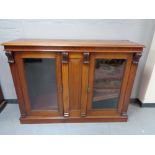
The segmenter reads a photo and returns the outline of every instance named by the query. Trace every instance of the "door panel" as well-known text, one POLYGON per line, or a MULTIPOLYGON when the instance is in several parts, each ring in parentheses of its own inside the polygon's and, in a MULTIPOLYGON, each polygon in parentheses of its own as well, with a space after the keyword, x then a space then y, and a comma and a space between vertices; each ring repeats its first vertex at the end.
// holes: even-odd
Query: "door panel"
POLYGON ((69 104, 70 116, 80 116, 81 106, 81 94, 82 78, 82 54, 72 53, 70 53, 69 56, 69 104))
POLYGON ((82 65, 81 64, 81 59, 70 59, 69 64, 69 88, 70 104, 70 108, 71 112, 73 110, 80 110, 81 92, 81 73, 82 75, 81 69, 82 65))
POLYGON ((88 75, 89 65, 83 63, 83 54, 81 53, 67 53, 65 52, 61 54, 63 55, 62 59, 62 70, 63 88, 63 94, 64 112, 64 116, 67 117, 77 117, 86 116, 87 97, 88 78, 88 75))
POLYGON ((88 109, 87 111, 88 115, 106 115, 110 114, 111 115, 115 115, 119 114, 122 108, 123 100, 123 91, 127 84, 127 79, 129 72, 131 64, 131 55, 127 54, 107 54, 103 53, 105 54, 92 54, 90 60, 90 65, 89 82, 89 86, 90 92, 88 98, 88 109))
POLYGON ((26 104, 27 113, 30 115, 37 115, 42 116, 46 115, 53 116, 57 116, 62 115, 62 96, 61 91, 62 87, 61 80, 61 69, 60 56, 59 54, 49 53, 48 52, 44 53, 37 53, 37 54, 29 52, 25 53, 23 52, 21 53, 17 53, 16 58, 20 80, 23 89, 22 89, 24 96, 24 100, 26 104))

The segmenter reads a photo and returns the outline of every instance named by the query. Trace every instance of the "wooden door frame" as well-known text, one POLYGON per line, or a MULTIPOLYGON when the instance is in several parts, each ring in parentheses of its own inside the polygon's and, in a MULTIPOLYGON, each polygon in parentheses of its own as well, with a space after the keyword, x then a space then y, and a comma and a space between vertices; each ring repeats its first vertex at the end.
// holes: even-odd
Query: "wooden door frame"
POLYGON ((91 53, 90 57, 89 74, 89 80, 88 84, 89 90, 88 94, 87 111, 87 115, 90 116, 96 115, 97 116, 102 116, 111 115, 109 116, 121 115, 121 114, 123 107, 125 92, 125 91, 127 87, 128 78, 130 73, 130 70, 132 62, 132 54, 130 53, 91 53), (92 104, 93 92, 94 76, 95 68, 95 59, 103 59, 101 58, 113 59, 125 59, 126 61, 125 67, 124 68, 124 72, 122 77, 123 77, 121 84, 120 94, 119 99, 118 106, 117 110, 116 108, 112 108, 98 109, 93 109, 91 108, 92 104))
POLYGON ((61 67, 61 56, 59 53, 49 52, 30 52, 24 51, 26 52, 16 52, 15 56, 15 60, 17 68, 17 72, 19 76, 19 80, 21 87, 23 95, 23 99, 25 104, 26 115, 33 116, 61 116, 63 112, 62 94, 62 84, 61 67), (29 97, 28 92, 27 84, 25 75, 24 68, 23 59, 25 58, 45 58, 49 59, 51 58, 56 60, 56 71, 57 89, 57 99, 59 107, 59 109, 58 111, 42 110, 31 110, 31 106, 29 97))

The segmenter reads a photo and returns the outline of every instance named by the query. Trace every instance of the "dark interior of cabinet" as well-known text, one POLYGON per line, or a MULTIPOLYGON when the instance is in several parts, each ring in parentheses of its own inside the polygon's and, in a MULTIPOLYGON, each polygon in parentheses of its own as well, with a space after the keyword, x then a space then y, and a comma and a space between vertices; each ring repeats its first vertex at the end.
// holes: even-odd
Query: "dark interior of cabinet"
POLYGON ((93 94, 93 98, 92 107, 93 109, 112 108, 117 108, 119 99, 120 92, 124 69, 125 64, 125 60, 123 59, 96 59, 95 62, 95 72, 93 94))
POLYGON ((55 59, 47 58, 35 59, 37 58, 25 58, 24 61, 24 65, 26 81, 28 89, 29 98, 32 110, 58 110, 57 92, 56 75, 56 64, 55 59))

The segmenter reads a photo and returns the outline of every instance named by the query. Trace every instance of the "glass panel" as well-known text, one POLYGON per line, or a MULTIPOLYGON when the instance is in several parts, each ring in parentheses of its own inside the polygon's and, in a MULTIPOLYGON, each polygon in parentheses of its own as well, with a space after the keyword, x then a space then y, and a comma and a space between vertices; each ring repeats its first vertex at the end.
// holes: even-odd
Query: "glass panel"
POLYGON ((120 91, 122 78, 123 78, 123 73, 125 64, 125 60, 123 59, 96 59, 95 64, 95 71, 94 84, 93 95, 93 99, 92 108, 94 109, 113 108, 117 108, 118 104, 120 91))
POLYGON ((29 97, 32 111, 33 110, 58 110, 57 92, 56 77, 56 68, 55 59, 41 58, 42 59, 29 58, 25 58, 24 60, 24 64, 26 80, 27 84, 29 97))

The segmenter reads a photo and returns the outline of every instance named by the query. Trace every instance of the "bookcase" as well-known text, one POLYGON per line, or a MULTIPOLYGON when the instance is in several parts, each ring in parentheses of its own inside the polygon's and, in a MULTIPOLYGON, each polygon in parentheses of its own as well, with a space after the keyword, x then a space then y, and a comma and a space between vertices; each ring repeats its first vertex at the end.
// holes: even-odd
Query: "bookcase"
POLYGON ((134 80, 136 74, 137 66, 143 50, 144 46, 127 40, 122 41, 118 40, 62 40, 40 39, 20 39, 4 43, 3 44, 10 67, 16 90, 21 115, 20 119, 21 123, 45 123, 68 122, 84 122, 127 121, 127 111, 134 80))

